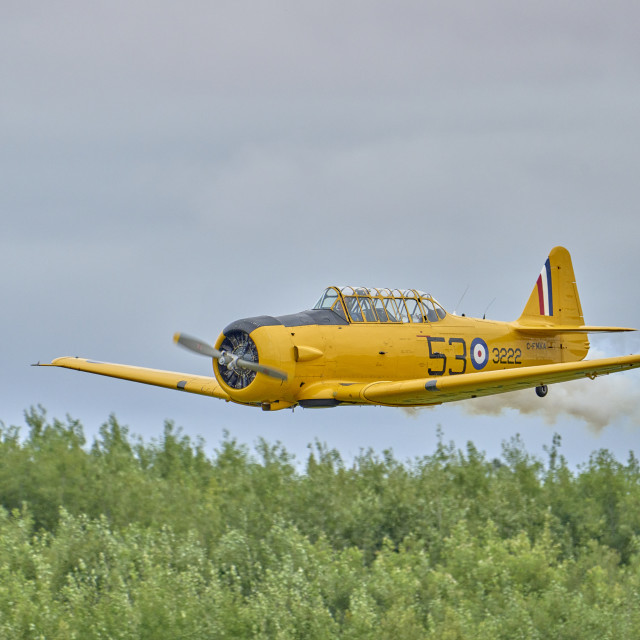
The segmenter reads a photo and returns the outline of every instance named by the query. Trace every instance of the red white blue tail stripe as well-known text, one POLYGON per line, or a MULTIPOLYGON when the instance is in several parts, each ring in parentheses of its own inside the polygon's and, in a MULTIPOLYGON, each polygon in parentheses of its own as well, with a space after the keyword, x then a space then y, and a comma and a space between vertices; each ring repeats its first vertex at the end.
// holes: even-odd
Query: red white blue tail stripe
POLYGON ((537 281, 537 287, 540 311, 540 315, 547 316, 553 316, 553 299, 552 292, 551 269, 549 258, 547 259, 543 268, 537 281))

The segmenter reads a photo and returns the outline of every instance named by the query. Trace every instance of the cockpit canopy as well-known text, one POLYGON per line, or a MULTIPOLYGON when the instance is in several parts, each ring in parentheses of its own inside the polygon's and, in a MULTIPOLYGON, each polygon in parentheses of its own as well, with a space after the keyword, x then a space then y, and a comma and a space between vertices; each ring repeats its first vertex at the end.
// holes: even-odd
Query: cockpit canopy
POLYGON ((330 309, 346 320, 353 323, 414 323, 437 322, 446 316, 445 310, 428 294, 421 291, 411 289, 397 290, 347 286, 341 287, 333 286, 327 288, 313 309, 330 309))

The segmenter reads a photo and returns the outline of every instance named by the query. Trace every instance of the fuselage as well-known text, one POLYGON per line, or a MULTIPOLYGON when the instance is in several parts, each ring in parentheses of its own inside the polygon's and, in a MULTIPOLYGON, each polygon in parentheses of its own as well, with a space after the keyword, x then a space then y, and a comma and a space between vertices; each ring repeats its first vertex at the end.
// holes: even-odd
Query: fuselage
MULTIPOLYGON (((260 405, 267 409, 287 408, 299 404, 306 406, 334 406, 334 384, 348 385, 368 382, 431 378, 581 360, 587 354, 589 346, 587 335, 582 333, 549 334, 524 331, 515 327, 515 323, 492 321, 448 314, 427 294, 410 290, 399 291, 354 289, 362 295, 345 296, 344 288, 335 288, 334 299, 323 308, 319 302, 315 309, 286 316, 261 316, 237 321, 226 327, 216 343, 217 349, 226 343, 227 336, 247 335, 255 345, 260 363, 279 368, 288 374, 287 382, 258 374, 244 387, 242 381, 223 379, 218 362, 214 360, 214 371, 223 388, 236 403, 260 405), (383 313, 384 296, 365 295, 372 292, 389 292, 385 300, 394 299, 393 312, 383 313), (353 298, 359 301, 354 314, 353 298)), ((367 403, 361 397, 353 403, 367 403)))

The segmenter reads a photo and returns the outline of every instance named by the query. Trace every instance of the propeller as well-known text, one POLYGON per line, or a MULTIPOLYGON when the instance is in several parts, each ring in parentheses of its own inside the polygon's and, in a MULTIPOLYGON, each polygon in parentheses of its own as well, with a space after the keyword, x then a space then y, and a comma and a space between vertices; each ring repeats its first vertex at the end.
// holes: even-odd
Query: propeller
POLYGON ((207 343, 188 335, 179 333, 175 333, 173 339, 175 343, 191 351, 216 359, 220 359, 224 352, 218 350, 207 343))
POLYGON ((244 359, 235 354, 224 350, 220 351, 207 343, 197 338, 184 334, 176 333, 173 338, 175 343, 190 351, 218 360, 219 366, 224 367, 231 371, 238 369, 244 369, 259 373, 281 380, 286 381, 288 377, 287 373, 276 368, 260 364, 257 362, 244 359))

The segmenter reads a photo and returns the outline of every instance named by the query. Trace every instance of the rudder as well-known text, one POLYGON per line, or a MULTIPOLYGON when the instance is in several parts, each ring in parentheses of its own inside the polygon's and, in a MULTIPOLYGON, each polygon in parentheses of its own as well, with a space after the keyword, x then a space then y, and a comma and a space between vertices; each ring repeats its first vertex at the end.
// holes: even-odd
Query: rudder
POLYGON ((583 315, 570 254, 564 247, 555 247, 551 251, 544 265, 518 322, 525 325, 544 325, 583 326, 584 322, 583 315))

